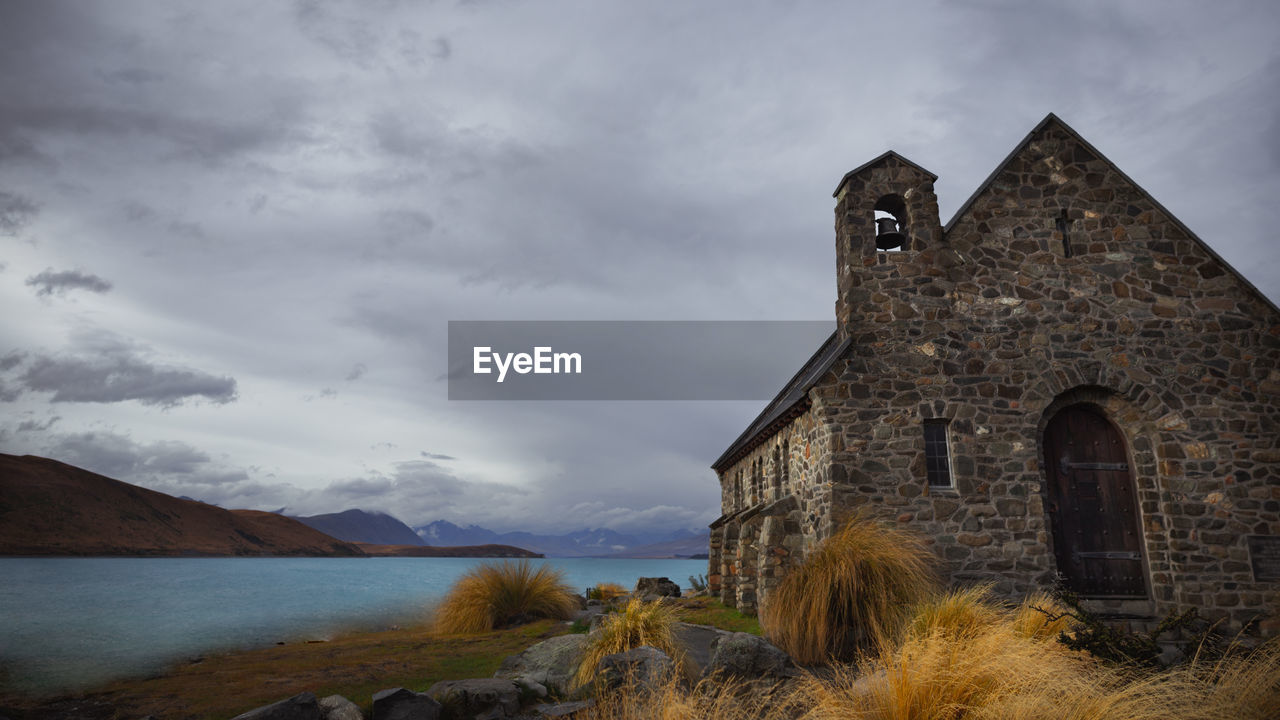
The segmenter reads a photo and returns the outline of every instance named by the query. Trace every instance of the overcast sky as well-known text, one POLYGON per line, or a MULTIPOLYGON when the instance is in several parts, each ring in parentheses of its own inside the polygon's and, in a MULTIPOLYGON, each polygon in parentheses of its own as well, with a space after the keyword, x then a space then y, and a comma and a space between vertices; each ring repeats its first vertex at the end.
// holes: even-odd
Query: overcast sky
MULTIPOLYGON (((943 223, 1027 132, 1051 111, 1062 117, 1274 300, 1280 299, 1280 247, 1275 232, 1280 179, 1280 7, 1271 2, 867 3, 839 2, 60 2, 6 0, 0 11, 0 452, 45 455, 145 486, 224 505, 312 514, 356 507, 388 511, 413 525, 441 519, 505 530, 563 531, 602 526, 624 531, 702 527, 718 515, 718 485, 709 466, 761 407, 762 402, 449 402, 444 380, 448 320, 832 320, 835 289, 832 189, 845 172, 891 148, 935 173, 943 223)), ((778 384, 815 348, 761 347, 787 367, 778 384)))

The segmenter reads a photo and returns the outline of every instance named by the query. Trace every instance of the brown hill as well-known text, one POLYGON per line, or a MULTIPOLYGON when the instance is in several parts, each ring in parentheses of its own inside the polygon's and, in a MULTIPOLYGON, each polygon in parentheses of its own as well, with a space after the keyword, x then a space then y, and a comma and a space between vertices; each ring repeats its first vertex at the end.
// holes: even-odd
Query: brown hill
POLYGON ((354 544, 339 541, 288 517, 259 511, 229 510, 191 500, 186 500, 125 483, 50 459, 0 454, 0 555, 269 556, 364 556, 354 544))
POLYGON ((543 554, 508 545, 492 544, 473 546, 432 546, 410 545, 382 545, 363 543, 356 543, 362 551, 371 556, 386 557, 470 557, 497 558, 543 558, 543 554))

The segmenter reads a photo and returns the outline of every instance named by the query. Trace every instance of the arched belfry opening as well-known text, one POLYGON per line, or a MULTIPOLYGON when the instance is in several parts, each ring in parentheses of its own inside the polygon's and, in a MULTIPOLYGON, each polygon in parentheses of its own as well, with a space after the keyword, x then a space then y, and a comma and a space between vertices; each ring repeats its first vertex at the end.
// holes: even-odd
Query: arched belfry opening
POLYGON ((876 247, 878 251, 889 252, 909 250, 908 221, 906 203, 900 195, 890 194, 882 197, 876 202, 873 213, 876 232, 876 247))

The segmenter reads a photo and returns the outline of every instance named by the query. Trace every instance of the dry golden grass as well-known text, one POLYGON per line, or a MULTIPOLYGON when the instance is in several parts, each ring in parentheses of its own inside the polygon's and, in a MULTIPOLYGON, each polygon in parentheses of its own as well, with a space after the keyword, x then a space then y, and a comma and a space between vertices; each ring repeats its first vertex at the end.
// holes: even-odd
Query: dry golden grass
POLYGON ((589 599, 596 599, 606 603, 615 598, 628 594, 628 591, 622 586, 616 583, 604 582, 597 585, 591 589, 588 595, 589 599))
POLYGON ((645 689, 631 684, 615 690, 597 694, 595 705, 573 717, 583 720, 764 720, 774 718, 796 718, 804 710, 793 705, 794 692, 778 687, 754 687, 735 680, 720 678, 702 680, 692 687, 673 677, 655 688, 645 689))
POLYGON ((1068 633, 1080 624, 1068 614, 1068 608, 1048 593, 1041 591, 1037 591, 1027 596, 1013 612, 1012 622, 1015 629, 1029 638, 1041 640, 1056 640, 1062 632, 1068 633))
POLYGON ((971 636, 1009 620, 1012 615, 993 598, 990 585, 983 584, 943 592, 919 602, 913 607, 905 624, 905 636, 910 637, 924 637, 934 633, 959 636, 971 636))
POLYGON ((924 599, 937 587, 932 565, 934 557, 917 534, 856 515, 810 554, 800 566, 790 571, 762 609, 761 621, 768 638, 803 664, 814 664, 832 657, 848 659, 861 647, 883 643, 898 633, 907 609, 924 599))
POLYGON ((1221 717, 1233 720, 1274 720, 1280 717, 1280 639, 1273 639, 1245 656, 1225 658, 1211 665, 1194 665, 1189 671, 1200 686, 1206 689, 1205 706, 1221 709, 1221 717))
POLYGON ((645 602, 638 598, 633 598, 618 612, 605 615, 598 629, 591 633, 575 677, 575 684, 580 687, 592 682, 596 666, 602 657, 643 646, 652 646, 662 651, 672 658, 678 666, 683 665, 685 660, 683 649, 674 634, 673 626, 678 620, 678 610, 659 601, 645 602))
POLYGON ((478 565, 458 579, 437 610, 433 625, 434 632, 444 635, 467 634, 482 632, 540 618, 567 619, 578 606, 572 591, 563 581, 563 573, 545 565, 534 566, 526 560, 478 565))

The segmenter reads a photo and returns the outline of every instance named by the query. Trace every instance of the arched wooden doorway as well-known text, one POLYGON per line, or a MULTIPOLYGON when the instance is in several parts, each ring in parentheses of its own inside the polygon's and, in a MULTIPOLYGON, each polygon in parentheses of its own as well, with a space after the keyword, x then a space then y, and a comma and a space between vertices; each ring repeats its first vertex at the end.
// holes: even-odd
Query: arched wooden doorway
POLYGON ((1061 410, 1049 423, 1044 434, 1044 457, 1048 482, 1048 497, 1057 566, 1069 590, 1084 595, 1145 597, 1147 593, 1143 569, 1138 507, 1124 438, 1105 416, 1091 406, 1074 405, 1061 410))

